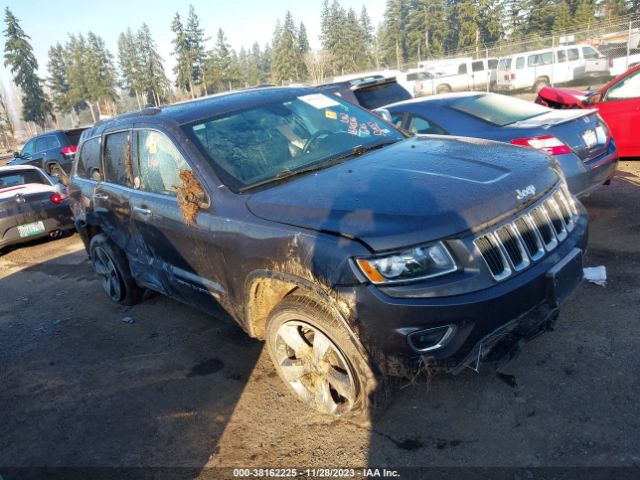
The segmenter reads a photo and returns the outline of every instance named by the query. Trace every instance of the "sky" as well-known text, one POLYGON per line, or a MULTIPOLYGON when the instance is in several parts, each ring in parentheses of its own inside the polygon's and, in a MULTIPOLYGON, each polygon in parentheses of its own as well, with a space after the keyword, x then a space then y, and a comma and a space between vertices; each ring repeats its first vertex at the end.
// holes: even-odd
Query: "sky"
MULTIPOLYGON (((143 22, 148 24, 170 77, 173 65, 170 23, 177 10, 185 20, 189 4, 193 5, 209 40, 207 47, 212 48, 218 28, 223 29, 230 44, 237 52, 243 46, 248 49, 257 40, 263 48, 266 42, 270 42, 277 18, 282 22, 287 10, 291 11, 296 23, 304 22, 312 49, 319 47, 319 39, 321 0, 249 0, 235 1, 207 0, 175 1, 169 2, 161 0, 110 0, 104 1, 58 0, 54 1, 34 0, 0 0, 2 23, 0 30, 4 30, 4 10, 7 5, 19 20, 23 29, 31 38, 31 43, 39 65, 39 76, 46 77, 47 52, 50 46, 58 42, 64 43, 69 33, 84 33, 92 31, 103 38, 112 54, 117 54, 117 36, 128 27, 137 30, 143 22)), ((359 14, 364 3, 374 26, 381 22, 386 0, 338 0, 344 8, 352 7, 359 14)), ((0 66, 0 79, 7 90, 10 74, 1 61, 0 66)), ((4 37, 0 34, 0 52, 4 52, 4 37)))

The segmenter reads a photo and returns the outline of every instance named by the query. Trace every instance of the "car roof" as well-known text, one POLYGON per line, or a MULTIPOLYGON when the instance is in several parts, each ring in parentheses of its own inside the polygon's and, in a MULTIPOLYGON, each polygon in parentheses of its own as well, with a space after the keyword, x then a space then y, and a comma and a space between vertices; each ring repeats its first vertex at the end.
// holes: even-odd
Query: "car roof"
POLYGON ((3 172, 9 171, 26 170, 32 170, 41 171, 43 170, 39 168, 31 165, 6 165, 8 166, 4 166, 0 167, 0 173, 3 172))
POLYGON ((488 95, 486 92, 476 92, 473 91, 469 92, 458 92, 441 94, 425 97, 418 97, 408 100, 391 104, 382 108, 392 108, 417 104, 427 104, 433 107, 441 107, 449 105, 453 101, 462 98, 474 97, 488 95))
POLYGON ((158 107, 152 107, 122 114, 96 123, 90 132, 84 132, 89 136, 96 136, 118 124, 135 120, 152 119, 159 121, 163 119, 168 119, 180 124, 190 123, 198 120, 262 105, 312 93, 320 93, 317 89, 310 87, 262 87, 215 94, 200 98, 158 107))
POLYGON ((534 54, 536 54, 552 50, 575 48, 588 47, 595 48, 594 46, 587 44, 572 44, 568 45, 559 45, 554 47, 550 47, 529 51, 511 54, 500 57, 500 59, 507 58, 512 58, 534 54))

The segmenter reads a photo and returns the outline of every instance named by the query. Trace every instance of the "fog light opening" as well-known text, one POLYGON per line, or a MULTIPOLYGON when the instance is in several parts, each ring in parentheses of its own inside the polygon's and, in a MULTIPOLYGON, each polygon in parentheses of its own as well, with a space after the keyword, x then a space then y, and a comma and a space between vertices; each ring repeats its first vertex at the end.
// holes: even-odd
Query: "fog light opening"
POLYGON ((426 352, 435 350, 444 347, 449 342, 455 331, 455 325, 448 325, 445 326, 422 330, 414 332, 408 335, 408 341, 412 349, 418 352, 426 352))

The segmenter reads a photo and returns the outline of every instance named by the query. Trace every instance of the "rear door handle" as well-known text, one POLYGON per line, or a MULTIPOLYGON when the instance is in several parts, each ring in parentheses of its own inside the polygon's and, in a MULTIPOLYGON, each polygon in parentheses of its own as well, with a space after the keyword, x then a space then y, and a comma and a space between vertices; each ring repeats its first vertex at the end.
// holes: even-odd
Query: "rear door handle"
POLYGON ((103 200, 107 200, 109 199, 109 195, 105 194, 96 193, 95 195, 94 193, 94 199, 103 200))
POLYGON ((142 214, 140 215, 148 216, 152 213, 150 209, 143 208, 135 206, 134 208, 133 208, 135 212, 142 214))

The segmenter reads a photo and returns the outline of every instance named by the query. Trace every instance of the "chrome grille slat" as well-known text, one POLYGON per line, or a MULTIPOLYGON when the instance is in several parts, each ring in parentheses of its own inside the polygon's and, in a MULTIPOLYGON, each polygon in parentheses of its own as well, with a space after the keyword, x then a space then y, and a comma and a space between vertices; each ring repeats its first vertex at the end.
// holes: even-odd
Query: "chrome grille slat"
POLYGON ((500 281, 510 276, 514 273, 525 269, 532 263, 537 261, 556 248, 576 226, 578 215, 578 211, 573 199, 563 184, 531 207, 527 212, 523 213, 513 221, 493 227, 490 231, 483 234, 474 239, 473 243, 484 260, 490 272, 495 280, 500 281))

